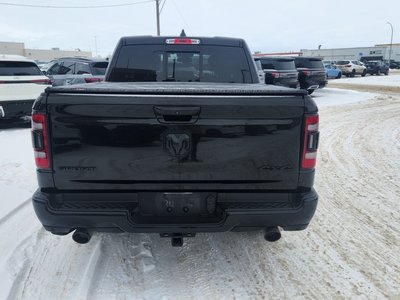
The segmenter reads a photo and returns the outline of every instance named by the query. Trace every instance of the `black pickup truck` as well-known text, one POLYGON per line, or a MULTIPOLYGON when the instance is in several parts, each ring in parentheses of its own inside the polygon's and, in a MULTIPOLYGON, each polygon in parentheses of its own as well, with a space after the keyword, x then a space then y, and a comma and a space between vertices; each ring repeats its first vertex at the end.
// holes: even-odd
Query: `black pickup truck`
POLYGON ((285 230, 302 230, 307 227, 316 209, 318 196, 313 188, 315 163, 319 136, 317 107, 306 91, 260 84, 251 54, 243 40, 227 38, 145 37, 128 37, 120 39, 106 74, 106 82, 49 88, 34 103, 32 119, 32 136, 39 186, 32 199, 35 211, 44 228, 54 234, 65 235, 75 230, 72 238, 79 243, 89 242, 92 231, 119 232, 155 232, 164 237, 172 237, 173 246, 182 245, 182 238, 205 232, 264 230, 266 240, 273 241, 281 238, 279 227, 285 230))

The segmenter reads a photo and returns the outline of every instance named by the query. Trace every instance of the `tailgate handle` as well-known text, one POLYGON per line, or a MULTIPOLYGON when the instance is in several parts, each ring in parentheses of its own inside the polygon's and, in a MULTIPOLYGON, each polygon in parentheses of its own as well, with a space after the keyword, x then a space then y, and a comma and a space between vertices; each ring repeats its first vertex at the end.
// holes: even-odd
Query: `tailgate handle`
POLYGON ((162 123, 192 123, 196 122, 199 116, 201 109, 200 107, 196 107, 182 106, 179 107, 175 106, 154 106, 154 112, 156 116, 158 121, 162 123))

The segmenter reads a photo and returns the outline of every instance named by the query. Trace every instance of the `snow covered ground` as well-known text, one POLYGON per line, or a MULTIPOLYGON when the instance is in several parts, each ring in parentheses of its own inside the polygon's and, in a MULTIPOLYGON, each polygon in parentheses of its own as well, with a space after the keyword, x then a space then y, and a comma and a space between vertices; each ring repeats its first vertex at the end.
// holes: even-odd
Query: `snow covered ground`
POLYGON ((323 89, 312 95, 320 107, 321 137, 316 182, 316 188, 320 196, 319 206, 309 229, 301 232, 284 232, 281 240, 275 243, 266 243, 260 233, 235 233, 199 234, 195 239, 187 239, 183 248, 171 248, 169 239, 160 239, 157 234, 95 234, 88 245, 78 245, 69 237, 57 237, 46 232, 37 221, 29 201, 36 184, 29 129, 14 129, 0 130, 0 268, 0 299, 234 299, 400 299, 400 95, 392 93, 366 93, 334 89, 323 89))
POLYGON ((374 75, 368 75, 364 77, 358 76, 356 76, 352 78, 343 78, 334 81, 335 83, 346 84, 372 85, 377 86, 389 86, 400 87, 400 75, 396 72, 393 73, 388 76, 382 75, 378 76, 374 75))
POLYGON ((375 93, 365 92, 361 93, 356 91, 344 89, 332 88, 325 88, 315 91, 312 95, 312 97, 317 104, 319 108, 340 105, 361 102, 374 98, 376 95, 375 93))

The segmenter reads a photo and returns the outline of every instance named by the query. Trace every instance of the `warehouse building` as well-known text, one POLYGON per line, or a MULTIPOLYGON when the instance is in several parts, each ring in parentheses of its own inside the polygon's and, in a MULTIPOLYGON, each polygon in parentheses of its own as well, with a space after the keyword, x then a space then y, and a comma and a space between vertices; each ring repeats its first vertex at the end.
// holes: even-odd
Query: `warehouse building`
MULTIPOLYGON (((323 58, 325 60, 337 61, 340 60, 359 60, 363 61, 370 60, 389 60, 390 44, 380 44, 372 47, 365 47, 343 48, 321 49, 315 49, 311 50, 307 49, 302 49, 300 50, 303 56, 314 56, 323 58)), ((392 49, 390 59, 396 61, 400 61, 400 44, 392 44, 392 49)))
POLYGON ((46 49, 35 49, 25 48, 25 43, 11 42, 0 42, 0 54, 6 54, 19 55, 24 56, 30 59, 38 61, 50 61, 62 57, 72 57, 76 56, 83 57, 92 57, 92 53, 89 51, 80 51, 79 49, 74 51, 62 50, 58 48, 46 49))

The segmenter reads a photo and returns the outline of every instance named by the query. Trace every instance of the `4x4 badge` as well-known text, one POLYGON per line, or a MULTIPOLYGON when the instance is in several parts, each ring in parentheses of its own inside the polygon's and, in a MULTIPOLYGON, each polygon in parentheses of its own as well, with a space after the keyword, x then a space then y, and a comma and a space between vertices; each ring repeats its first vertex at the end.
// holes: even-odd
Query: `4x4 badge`
POLYGON ((190 152, 191 146, 190 135, 189 135, 185 133, 169 133, 165 135, 164 140, 164 149, 166 150, 172 155, 181 159, 187 157, 190 152))

